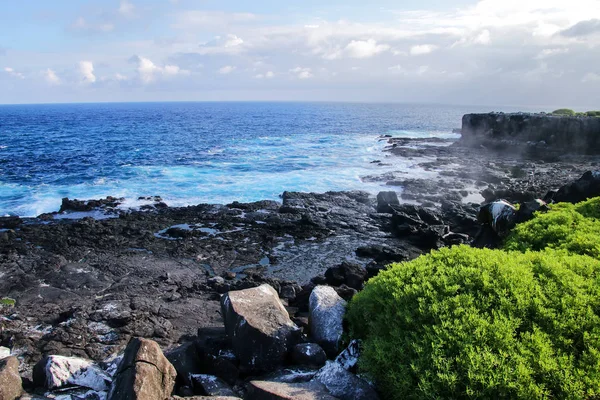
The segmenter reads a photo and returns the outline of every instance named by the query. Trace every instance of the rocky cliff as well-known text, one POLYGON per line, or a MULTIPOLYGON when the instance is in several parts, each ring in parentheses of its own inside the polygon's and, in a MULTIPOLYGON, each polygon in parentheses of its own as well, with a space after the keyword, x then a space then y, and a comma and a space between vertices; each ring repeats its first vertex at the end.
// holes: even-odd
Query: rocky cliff
POLYGON ((600 154, 600 117, 579 117, 557 116, 546 114, 538 114, 516 113, 511 114, 499 113, 490 113, 488 114, 467 114, 462 117, 462 135, 461 144, 471 146, 480 146, 499 148, 509 148, 526 144, 530 147, 545 148, 562 152, 568 152, 588 154, 600 154))

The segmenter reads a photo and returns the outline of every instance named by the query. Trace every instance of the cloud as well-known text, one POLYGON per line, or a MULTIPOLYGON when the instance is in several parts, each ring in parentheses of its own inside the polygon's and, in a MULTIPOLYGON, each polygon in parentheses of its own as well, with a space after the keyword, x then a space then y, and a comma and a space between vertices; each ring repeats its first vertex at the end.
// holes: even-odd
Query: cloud
POLYGON ((236 68, 235 66, 226 65, 218 69, 218 73, 224 75, 232 73, 236 68))
POLYGON ((195 10, 186 10, 175 14, 175 20, 172 26, 173 28, 183 30, 196 29, 200 28, 206 30, 214 28, 222 29, 225 27, 235 24, 246 24, 255 22, 259 19, 256 14, 248 13, 232 13, 221 11, 195 10))
POLYGON ((345 52, 349 57, 354 58, 369 58, 386 51, 390 49, 389 45, 382 44, 378 44, 376 40, 372 39, 365 40, 352 40, 345 48, 345 52))
POLYGON ((411 47, 410 50, 410 54, 414 56, 429 54, 436 50, 437 46, 429 44, 426 44, 422 45, 416 45, 411 47))
POLYGON ((200 49, 198 53, 203 55, 218 54, 238 54, 244 51, 243 44, 244 44, 244 40, 236 35, 232 34, 228 34, 225 36, 217 36, 212 40, 200 45, 200 49))
POLYGON ((263 74, 258 74, 254 76, 257 79, 270 79, 274 77, 275 76, 274 72, 270 71, 267 72, 263 74))
POLYGON ((13 68, 9 67, 5 67, 4 70, 7 73, 11 76, 21 79, 23 79, 25 78, 24 74, 16 71, 13 68))
POLYGON ((313 77, 312 69, 311 68, 303 67, 295 67, 297 68, 290 69, 289 72, 294 75, 299 79, 308 79, 313 77))
POLYGON ((94 74, 94 67, 92 62, 90 61, 80 61, 79 64, 79 72, 84 82, 88 83, 92 83, 96 82, 96 77, 94 74))
POLYGON ((582 78, 582 82, 585 83, 596 83, 600 82, 600 74, 594 73, 588 73, 582 78))
POLYGON ((535 58, 538 59, 543 59, 555 56, 569 53, 569 49, 567 48, 548 48, 550 49, 545 49, 539 52, 535 58))
POLYGON ((139 78, 144 84, 148 84, 154 82, 157 78, 162 77, 186 76, 190 74, 190 70, 185 70, 176 65, 166 65, 163 67, 158 66, 148 58, 137 56, 133 56, 130 61, 137 63, 137 70, 139 78))
POLYGON ((120 3, 119 10, 118 8, 118 13, 123 16, 130 17, 134 15, 135 6, 130 2, 126 0, 122 0, 120 3))
POLYGON ((115 73, 114 78, 115 80, 120 81, 125 81, 129 79, 128 77, 119 73, 115 73))
POLYGON ((51 85, 57 85, 61 83, 60 79, 57 75, 52 69, 48 68, 44 73, 45 78, 46 82, 50 84, 51 85))
POLYGON ((567 29, 561 31, 560 34, 565 37, 577 37, 586 36, 597 33, 600 33, 600 19, 593 19, 579 22, 572 26, 567 29))
POLYGON ((89 23, 84 17, 80 16, 70 27, 75 30, 80 31, 91 33, 105 33, 113 31, 115 27, 113 23, 109 22, 101 23, 89 23))

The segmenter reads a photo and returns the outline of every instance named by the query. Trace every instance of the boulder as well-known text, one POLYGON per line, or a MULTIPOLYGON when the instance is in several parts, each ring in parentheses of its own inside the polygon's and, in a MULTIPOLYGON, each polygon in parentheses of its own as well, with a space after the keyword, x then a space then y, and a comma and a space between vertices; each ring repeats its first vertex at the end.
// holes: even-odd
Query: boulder
POLYGON ((177 373, 177 384, 180 386, 192 386, 190 375, 203 373, 202 372, 203 361, 198 353, 195 342, 188 342, 166 353, 165 356, 175 369, 177 373))
POLYGON ((344 261, 340 265, 327 269, 325 273, 325 278, 327 279, 327 283, 332 286, 338 286, 345 284, 350 287, 358 290, 362 290, 363 284, 367 277, 367 272, 361 265, 344 261))
POLYGON ((332 287, 326 286, 316 286, 311 293, 309 300, 309 316, 310 332, 312 337, 317 343, 321 345, 328 355, 335 355, 339 349, 339 344, 343 331, 343 320, 347 303, 344 299, 342 299, 332 287))
POLYGON ((511 204, 504 200, 499 200, 481 206, 478 216, 478 221, 483 224, 490 226, 494 232, 501 236, 506 235, 515 225, 517 221, 517 209, 511 204))
POLYGON ((540 211, 548 211, 549 209, 547 203, 540 199, 536 199, 531 201, 522 203, 517 213, 517 222, 520 223, 525 222, 533 218, 535 212, 540 211))
POLYGON ((212 375, 200 374, 190 376, 194 390, 194 394, 198 394, 212 396, 231 396, 233 397, 237 395, 233 391, 229 385, 217 377, 212 375))
POLYGON ((23 391, 21 378, 19 374, 19 360, 15 357, 8 357, 0 360, 0 400, 12 400, 19 399, 23 391))
POLYGON ((70 386, 76 386, 88 388, 97 391, 107 391, 111 382, 111 378, 99 367, 92 361, 81 358, 52 355, 43 357, 34 367, 33 372, 33 380, 35 385, 47 389, 55 389, 70 386))
POLYGON ((285 362, 288 352, 295 343, 301 331, 291 320, 276 291, 269 284, 264 284, 255 288, 229 292, 221 298, 221 308, 227 334, 231 339, 234 352, 240 362, 240 368, 250 371, 261 371, 265 372, 274 370, 285 362))
POLYGON ((335 360, 338 363, 345 369, 349 371, 352 371, 356 369, 356 367, 360 353, 360 342, 357 340, 352 340, 346 349, 337 356, 335 360))
POLYGON ((238 397, 224 396, 189 396, 183 397, 177 396, 173 396, 168 399, 171 400, 243 400, 238 397))
POLYGON ((323 385, 316 382, 298 383, 288 383, 265 381, 251 381, 247 387, 248 391, 245 400, 336 400, 336 398, 330 395, 327 390, 323 385))
POLYGON ((323 366, 327 360, 327 356, 324 350, 318 344, 312 343, 302 343, 295 346, 292 351, 292 360, 294 364, 299 365, 319 367, 323 366))
POLYGON ((166 400, 171 394, 175 383, 176 371, 164 355, 157 343, 149 339, 133 338, 128 344, 114 379, 108 400, 166 400))
POLYGON ((332 395, 342 400, 375 400, 379 398, 376 392, 367 382, 348 371, 339 363, 335 361, 328 361, 326 365, 315 376, 314 380, 324 385, 332 395))
POLYGON ((11 354, 11 353, 10 349, 6 347, 0 346, 0 360, 10 356, 11 354))
POLYGON ((600 171, 588 171, 577 180, 560 188, 555 192, 550 192, 545 198, 546 201, 575 203, 587 200, 589 198, 600 196, 600 171))
POLYGON ((392 191, 383 191, 378 193, 377 198, 377 213, 392 213, 391 205, 399 205, 400 203, 396 192, 392 191))

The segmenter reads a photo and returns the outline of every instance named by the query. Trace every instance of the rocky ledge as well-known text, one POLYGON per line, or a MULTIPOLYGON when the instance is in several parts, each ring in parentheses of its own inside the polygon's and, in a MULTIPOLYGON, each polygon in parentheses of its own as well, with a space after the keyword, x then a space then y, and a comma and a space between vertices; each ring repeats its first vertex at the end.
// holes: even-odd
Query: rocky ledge
POLYGON ((482 146, 499 149, 519 149, 530 152, 553 152, 559 154, 569 152, 583 154, 600 154, 600 117, 564 116, 545 114, 513 113, 490 113, 488 114, 468 114, 463 117, 460 143, 469 146, 482 146))

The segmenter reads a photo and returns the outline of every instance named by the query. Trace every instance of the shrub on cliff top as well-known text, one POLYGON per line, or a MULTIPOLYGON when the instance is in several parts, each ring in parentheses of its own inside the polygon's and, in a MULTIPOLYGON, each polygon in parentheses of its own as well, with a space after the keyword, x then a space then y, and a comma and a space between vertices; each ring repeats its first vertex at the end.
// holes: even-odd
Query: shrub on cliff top
POLYGON ((600 395, 600 261, 586 256, 572 256, 556 251, 519 253, 459 246, 438 251, 409 262, 396 264, 369 281, 362 292, 355 296, 349 305, 347 317, 352 335, 363 340, 363 353, 359 364, 362 371, 375 380, 386 399, 409 399, 524 398, 591 399, 600 395))
POLYGON ((575 116, 575 114, 576 114, 574 110, 563 108, 565 109, 559 109, 552 112, 553 115, 558 115, 571 116, 575 116))
POLYGON ((503 247, 508 250, 526 251, 530 250, 539 251, 547 248, 565 250, 571 253, 580 254, 600 258, 600 198, 595 198, 576 204, 562 203, 551 205, 551 210, 546 213, 537 213, 533 219, 525 223, 520 224, 511 232, 503 247))

